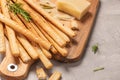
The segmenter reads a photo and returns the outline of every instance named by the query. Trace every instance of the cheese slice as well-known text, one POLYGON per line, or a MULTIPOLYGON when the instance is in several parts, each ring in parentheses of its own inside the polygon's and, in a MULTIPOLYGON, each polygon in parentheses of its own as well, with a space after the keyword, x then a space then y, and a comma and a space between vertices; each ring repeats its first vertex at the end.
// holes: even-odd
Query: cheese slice
POLYGON ((57 3, 57 9, 67 13, 75 17, 80 20, 87 12, 89 8, 91 3, 89 1, 85 0, 58 0, 57 3))

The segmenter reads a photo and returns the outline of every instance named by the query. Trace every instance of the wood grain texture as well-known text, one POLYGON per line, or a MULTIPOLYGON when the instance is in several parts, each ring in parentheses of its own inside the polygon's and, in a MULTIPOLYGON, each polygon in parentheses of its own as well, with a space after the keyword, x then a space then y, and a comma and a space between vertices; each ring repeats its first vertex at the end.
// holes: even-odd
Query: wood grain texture
POLYGON ((32 63, 33 62, 29 63, 23 63, 21 59, 17 58, 14 58, 11 53, 9 44, 7 40, 6 41, 6 55, 1 64, 0 65, 0 76, 1 74, 4 78, 12 80, 21 80, 25 78, 26 77, 29 70, 29 68, 32 63), (16 64, 18 67, 17 71, 14 72, 8 71, 7 66, 10 64, 16 64))
MULTIPOLYGON (((60 57, 64 60, 62 61, 75 61, 79 59, 83 53, 84 50, 88 40, 90 34, 92 29, 95 18, 99 3, 99 0, 89 0, 92 4, 89 11, 81 21, 78 21, 79 25, 79 31, 77 35, 72 41, 72 47, 69 47, 68 49, 69 53, 67 57, 68 58, 64 58, 60 57)), ((11 54, 10 50, 8 49, 7 48, 6 56, 3 60, 1 64, 0 65, 0 74, 4 77, 8 78, 12 80, 21 80, 25 78, 28 72, 29 68, 32 63, 32 62, 27 64, 23 63, 20 59, 15 59, 11 54), (9 65, 10 63, 14 63, 18 65, 18 70, 14 72, 11 72, 7 70, 8 63, 9 65)), ((8 41, 7 43, 7 47, 9 48, 8 41)), ((54 1, 56 0, 52 0, 54 1)))
MULTIPOLYGON (((99 4, 99 0, 87 0, 91 2, 91 6, 87 14, 79 21, 77 21, 79 26, 79 30, 76 37, 73 37, 75 38, 70 41, 72 41, 72 45, 71 43, 70 47, 68 47, 68 51, 69 53, 67 57, 65 58, 59 56, 59 59, 57 56, 57 59, 61 61, 61 60, 65 62, 70 62, 79 60, 82 55, 83 53, 84 55, 84 52, 86 45, 88 41, 88 39, 92 30, 94 22, 98 8, 99 4)), ((52 0, 54 2, 57 0, 52 0)))
POLYGON ((88 0, 91 2, 91 6, 88 13, 84 16, 86 17, 82 17, 84 18, 80 21, 79 20, 79 25, 80 31, 78 33, 77 37, 75 39, 78 44, 76 45, 75 43, 75 45, 71 47, 69 51, 70 51, 68 57, 67 55, 67 59, 72 60, 77 60, 75 59, 80 58, 83 53, 83 52, 85 49, 85 47, 89 37, 92 30, 93 24, 95 19, 96 13, 98 8, 99 0, 88 0))

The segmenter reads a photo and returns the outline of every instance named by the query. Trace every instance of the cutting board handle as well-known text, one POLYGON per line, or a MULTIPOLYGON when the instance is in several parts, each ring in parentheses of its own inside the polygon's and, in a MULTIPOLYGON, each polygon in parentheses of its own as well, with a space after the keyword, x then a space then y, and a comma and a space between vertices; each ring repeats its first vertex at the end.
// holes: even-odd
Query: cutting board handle
POLYGON ((14 58, 11 54, 11 53, 8 41, 7 40, 6 38, 6 53, 5 57, 1 63, 0 66, 0 75, 7 79, 12 80, 21 80, 26 77, 29 69, 32 63, 33 62, 28 63, 24 63, 20 60, 22 59, 16 58, 14 58))

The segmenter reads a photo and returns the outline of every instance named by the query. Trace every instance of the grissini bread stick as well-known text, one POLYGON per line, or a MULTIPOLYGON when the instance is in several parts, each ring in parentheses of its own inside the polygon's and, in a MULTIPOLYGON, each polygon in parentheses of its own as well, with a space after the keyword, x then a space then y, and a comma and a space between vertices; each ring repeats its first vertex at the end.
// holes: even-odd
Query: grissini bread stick
POLYGON ((25 37, 20 35, 21 34, 18 34, 17 38, 22 45, 23 47, 24 45, 24 47, 28 53, 31 57, 31 58, 35 60, 38 59, 38 53, 37 52, 30 43, 31 42, 26 41, 25 37), (18 37, 19 35, 22 37, 18 37), (24 38, 23 39, 23 37, 24 37, 24 38))
POLYGON ((61 36, 59 37, 62 37, 68 44, 70 41, 69 37, 57 28, 52 24, 49 22, 48 21, 49 24, 52 28, 53 29, 61 36))
POLYGON ((54 66, 53 65, 49 59, 48 60, 47 56, 45 56, 42 50, 36 45, 36 47, 35 48, 38 54, 38 56, 45 67, 46 69, 50 69, 54 66))
MULTIPOLYGON (((18 45, 16 39, 15 33, 14 30, 13 30, 7 25, 5 25, 7 31, 8 39, 9 41, 12 54, 14 56, 18 57, 19 55, 19 50, 18 45)), ((10 18, 9 11, 6 5, 7 5, 7 1, 5 0, 1 0, 1 7, 3 15, 7 17, 8 18, 10 18)))
MULTIPOLYGON (((35 51, 35 49, 33 48, 34 46, 32 47, 32 45, 30 43, 23 35, 19 34, 17 35, 17 37, 19 41, 23 46, 25 48, 28 53, 32 57, 32 59, 37 59, 38 58, 38 53, 35 51), (28 47, 30 47, 28 48, 28 47)), ((21 27, 24 27, 25 28, 25 25, 22 23, 22 21, 17 17, 18 16, 10 12, 11 17, 14 21, 18 22, 21 25, 21 27)), ((24 56, 22 57, 24 61, 24 56)), ((24 52, 23 50, 21 49, 24 52)), ((19 55, 22 56, 22 55, 19 55)), ((21 47, 21 46, 19 45, 21 47)), ((26 56, 27 57, 27 56, 26 56)), ((27 58, 26 58, 27 59, 27 58)), ((29 59, 29 58, 28 59, 29 59)))
POLYGON ((43 68, 38 68, 37 70, 36 68, 36 73, 39 80, 46 80, 47 76, 43 68))
POLYGON ((55 42, 62 47, 64 47, 66 45, 66 41, 63 41, 65 40, 61 38, 56 32, 56 31, 53 30, 55 29, 52 29, 45 19, 41 16, 40 18, 42 19, 40 20, 44 22, 42 23, 41 21, 42 25, 38 26, 41 27, 45 30, 43 31, 47 31, 45 32, 52 37, 52 40, 53 38, 55 42), (45 26, 42 26, 43 25, 45 26))
MULTIPOLYGON (((27 62, 31 61, 31 57, 29 57, 29 56, 25 49, 24 50, 25 46, 23 49, 23 47, 18 40, 16 40, 17 42, 20 53, 20 55, 19 55, 23 62, 27 63, 27 62)), ((27 41, 27 39, 23 38, 21 39, 23 39, 27 41)), ((6 33, 4 34, 7 36, 8 36, 6 33)), ((23 42, 22 42, 23 44, 25 43, 23 42)), ((18 35, 17 37, 19 37, 18 35)), ((21 37, 20 36, 20 38, 21 38, 21 37)), ((26 46, 27 46, 27 45, 26 44, 26 46)), ((27 49, 28 49, 28 48, 27 47, 27 49)))
POLYGON ((44 65, 46 69, 50 69, 54 66, 53 65, 47 57, 42 53, 38 55, 40 56, 39 57, 42 62, 44 65))
MULTIPOLYGON (((35 24, 32 24, 34 29, 35 29, 39 36, 44 40, 48 41, 49 43, 49 41, 41 32, 35 24)), ((39 25, 38 24, 38 26, 39 26, 39 25)))
MULTIPOLYGON (((21 22, 23 21, 25 23, 29 23, 27 22, 21 17, 22 21, 17 17, 18 16, 13 14, 13 13, 10 13, 12 18, 13 19, 17 22, 24 27, 26 26, 21 22)), ((35 47, 33 48, 37 50, 35 51, 38 51, 37 53, 39 54, 39 50, 41 48, 39 48, 37 44, 36 46, 36 44, 32 42, 33 45, 31 45, 35 47)), ((46 51, 44 50, 48 51, 45 49, 43 48, 44 52, 46 53, 43 53, 47 55, 46 56, 47 58, 51 58, 53 56, 48 52, 49 53, 45 52, 46 51)), ((33 30, 35 34, 35 35, 39 35, 36 33, 36 30, 35 32, 34 29, 31 29, 32 27, 30 27, 31 25, 30 24, 26 24, 27 28, 30 28, 31 30, 33 33, 33 30)), ((19 15, 19 17, 20 17, 20 16, 19 15)), ((22 41, 22 43, 23 43, 23 42, 22 41)))
POLYGON ((44 40, 48 41, 49 43, 49 41, 41 32, 38 28, 39 25, 38 25, 34 23, 32 23, 33 27, 41 38, 44 40))
MULTIPOLYGON (((73 37, 76 35, 72 30, 66 27, 65 27, 61 24, 55 19, 52 17, 46 12, 38 5, 36 5, 34 1, 30 0, 23 0, 25 1, 30 5, 36 10, 43 16, 45 16, 43 17, 47 19, 52 23, 62 31, 68 35, 68 36, 73 37)), ((21 0, 17 0, 19 1, 21 0)))
POLYGON ((50 77, 48 80, 60 80, 61 76, 61 73, 57 71, 55 71, 50 77))
POLYGON ((0 21, 4 23, 9 26, 9 27, 13 29, 17 32, 24 35, 25 36, 30 40, 35 42, 44 47, 45 49, 50 50, 52 48, 51 44, 50 44, 47 42, 43 40, 39 37, 36 36, 31 32, 27 29, 20 26, 22 25, 20 25, 16 22, 8 18, 1 14, 0 15, 0 21))
MULTIPOLYGON (((38 54, 35 50, 34 48, 34 44, 31 43, 30 45, 30 42, 22 35, 18 34, 17 37, 19 41, 23 46, 28 53, 33 59, 37 59, 38 58, 38 54), (29 48, 26 46, 30 46, 29 48), (22 38, 22 39, 21 40, 21 38, 22 38), (31 45, 32 45, 33 46, 31 46, 31 45), (31 51, 28 51, 29 50, 31 51), (35 56, 32 56, 33 55, 35 56)), ((11 16, 14 21, 18 22, 21 26, 25 28, 25 26, 22 22, 17 16, 18 15, 16 15, 12 13, 10 13, 11 16)), ((36 45, 35 44, 35 46, 36 46, 36 45)))
POLYGON ((42 29, 41 27, 40 29, 41 31, 47 38, 53 45, 62 56, 67 56, 68 53, 66 49, 65 48, 61 48, 49 35, 43 30, 42 29))
POLYGON ((15 21, 21 25, 21 27, 24 27, 25 29, 25 27, 24 23, 20 20, 18 16, 12 12, 9 12, 10 14, 11 19, 15 21))
POLYGON ((47 53, 45 51, 43 52, 43 50, 45 50, 48 51, 42 47, 38 46, 37 44, 34 43, 34 42, 31 42, 33 47, 34 47, 35 50, 37 51, 38 55, 41 53, 40 51, 42 51, 42 53, 49 59, 52 58, 52 56, 50 52, 47 53), (45 52, 45 53, 44 52, 45 52))
POLYGON ((6 49, 5 44, 4 34, 3 25, 0 21, 0 53, 5 53, 6 49))
MULTIPOLYGON (((49 41, 42 33, 38 28, 37 26, 40 26, 36 24, 36 26, 33 22, 32 26, 33 24, 33 27, 42 39, 48 41, 49 43, 49 41)), ((54 47, 54 45, 52 49, 51 48, 52 53, 56 54, 57 52, 57 51, 54 47)))
POLYGON ((23 62, 27 63, 31 61, 32 59, 31 58, 23 47, 20 43, 21 42, 17 41, 19 47, 20 53, 20 57, 23 62))
MULTIPOLYGON (((35 25, 31 25, 34 24, 30 21, 31 22, 26 21, 23 17, 19 15, 20 19, 23 21, 27 28, 37 36, 39 37, 38 33, 36 31, 33 27, 35 25)), ((41 46, 41 49, 47 58, 52 58, 52 57, 51 53, 42 47, 41 46)), ((40 48, 38 45, 34 45, 36 44, 32 42, 32 44, 35 44, 33 45, 36 49, 40 48)))
POLYGON ((71 24, 70 26, 72 30, 79 30, 78 24, 77 21, 73 20, 72 19, 71 24))
POLYGON ((50 52, 43 48, 41 48, 42 51, 47 58, 50 59, 52 58, 52 54, 50 52))
POLYGON ((37 36, 39 37, 37 32, 34 30, 33 25, 30 24, 33 22, 29 21, 29 22, 25 20, 22 16, 18 14, 18 16, 20 19, 25 25, 25 27, 37 36))
POLYGON ((38 50, 37 48, 38 51, 36 52, 40 52, 37 54, 39 54, 39 58, 45 67, 46 69, 50 69, 54 66, 53 65, 49 59, 45 56, 41 50, 41 49, 38 50))
POLYGON ((54 40, 61 46, 65 46, 66 44, 65 40, 64 42, 63 39, 56 33, 55 32, 50 26, 49 28, 49 26, 44 18, 34 10, 27 4, 22 0, 17 0, 17 2, 19 2, 24 5, 21 7, 28 12, 29 12, 29 13, 31 16, 33 20, 33 22, 34 20, 36 24, 37 22, 40 26, 38 27, 42 27, 54 40))
MULTIPOLYGON (((6 49, 6 45, 5 47, 6 44, 5 43, 4 32, 3 25, 0 21, 0 53, 5 53, 6 49)), ((1 13, 1 8, 0 11, 1 13)))

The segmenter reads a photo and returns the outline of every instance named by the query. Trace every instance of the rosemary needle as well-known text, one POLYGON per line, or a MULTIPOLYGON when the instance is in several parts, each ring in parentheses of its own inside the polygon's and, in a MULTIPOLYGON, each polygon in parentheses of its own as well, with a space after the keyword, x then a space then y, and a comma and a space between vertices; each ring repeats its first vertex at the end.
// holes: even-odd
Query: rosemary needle
POLYGON ((95 54, 98 50, 98 44, 96 44, 92 46, 92 50, 94 53, 95 54))
POLYGON ((27 12, 23 9, 22 9, 21 5, 23 4, 18 3, 14 2, 16 3, 13 3, 9 4, 11 3, 8 4, 9 8, 10 11, 15 13, 16 14, 20 14, 26 21, 30 21, 31 19, 31 17, 28 12, 27 12))
POLYGON ((96 72, 102 70, 104 70, 104 67, 99 67, 101 68, 97 68, 92 71, 96 72))

